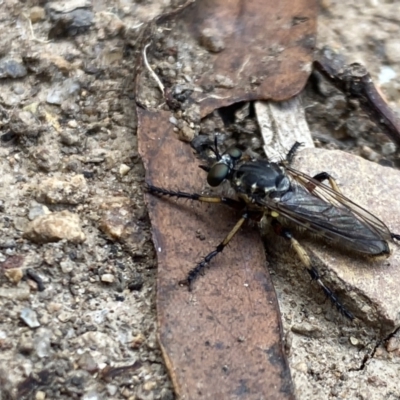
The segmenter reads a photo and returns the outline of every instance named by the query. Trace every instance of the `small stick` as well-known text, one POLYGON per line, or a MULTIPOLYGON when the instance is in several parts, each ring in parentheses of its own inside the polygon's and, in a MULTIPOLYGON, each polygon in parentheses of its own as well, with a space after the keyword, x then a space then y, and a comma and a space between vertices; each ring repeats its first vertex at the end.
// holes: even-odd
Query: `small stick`
POLYGON ((165 91, 165 88, 161 81, 155 72, 153 71, 148 62, 146 53, 147 49, 150 45, 150 43, 149 43, 145 45, 143 51, 143 58, 145 66, 149 72, 150 74, 156 82, 162 94, 164 95, 165 91))

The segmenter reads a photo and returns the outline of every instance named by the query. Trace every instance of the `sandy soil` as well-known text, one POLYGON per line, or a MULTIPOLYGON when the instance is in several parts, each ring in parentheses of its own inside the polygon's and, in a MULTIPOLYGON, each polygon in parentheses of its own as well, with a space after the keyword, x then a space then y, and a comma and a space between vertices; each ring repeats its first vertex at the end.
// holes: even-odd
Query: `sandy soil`
MULTIPOLYGON (((167 400, 176 398, 156 340, 155 286, 157 267, 143 195, 144 172, 137 150, 135 107, 133 83, 141 32, 148 21, 172 6, 168 0, 140 1, 79 1, 55 2, 40 6, 44 2, 8 0, 0 5, 2 36, 0 40, 1 114, 0 172, 0 399, 160 399, 167 400), (75 25, 69 28, 59 15, 72 10, 75 25)), ((400 388, 397 380, 400 370, 400 355, 386 355, 386 348, 372 332, 350 326, 323 305, 310 306, 305 314, 303 305, 316 302, 308 288, 292 287, 293 279, 285 277, 285 272, 272 271, 283 314, 290 362, 298 399, 344 398, 349 399, 400 399, 400 388)), ((365 64, 395 110, 400 110, 400 75, 399 2, 365 0, 348 2, 322 1, 318 45, 329 45, 344 55, 348 62, 358 61, 365 64)), ((397 164, 395 146, 366 122, 361 126, 359 117, 351 115, 343 119, 342 100, 338 96, 321 101, 309 92, 305 100, 311 129, 317 144, 330 148, 341 148, 375 161, 385 158, 397 164)), ((399 339, 395 335, 391 345, 400 348, 399 339)))

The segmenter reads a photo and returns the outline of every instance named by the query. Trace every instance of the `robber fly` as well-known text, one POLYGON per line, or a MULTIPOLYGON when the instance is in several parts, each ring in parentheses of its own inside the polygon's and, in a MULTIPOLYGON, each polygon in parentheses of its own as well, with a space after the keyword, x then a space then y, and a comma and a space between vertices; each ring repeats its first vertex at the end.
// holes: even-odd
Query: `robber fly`
POLYGON ((353 314, 345 308, 331 289, 324 284, 317 269, 313 265, 307 252, 293 236, 288 226, 292 225, 308 230, 325 239, 329 242, 358 254, 376 257, 390 255, 388 241, 400 240, 400 235, 391 233, 386 225, 376 217, 341 194, 340 190, 332 176, 325 172, 312 177, 294 169, 290 165, 301 143, 296 142, 282 162, 272 162, 265 160, 245 160, 240 150, 232 147, 220 155, 216 140, 213 150, 216 159, 212 166, 199 166, 208 173, 207 181, 210 186, 217 187, 227 180, 237 195, 235 199, 224 197, 206 196, 171 190, 148 185, 149 192, 154 194, 211 203, 222 203, 241 212, 241 218, 221 243, 190 271, 183 282, 191 289, 194 280, 201 274, 212 259, 222 251, 239 230, 245 221, 249 219, 260 221, 265 217, 270 221, 275 233, 290 242, 312 279, 317 282, 325 294, 342 315, 350 319, 354 318, 353 314), (330 187, 321 182, 329 181, 330 187))

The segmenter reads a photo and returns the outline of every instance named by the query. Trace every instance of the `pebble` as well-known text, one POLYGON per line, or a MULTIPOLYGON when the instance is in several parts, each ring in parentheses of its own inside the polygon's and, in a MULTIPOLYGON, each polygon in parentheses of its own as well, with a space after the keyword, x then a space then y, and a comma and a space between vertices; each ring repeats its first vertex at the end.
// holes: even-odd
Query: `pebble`
POLYGON ((47 172, 54 171, 58 169, 61 161, 60 158, 60 154, 59 150, 55 146, 43 145, 38 145, 32 153, 31 156, 33 160, 39 168, 47 172))
POLYGON ((72 315, 73 314, 68 312, 62 311, 57 317, 59 321, 63 322, 63 323, 67 322, 71 319, 72 315))
POLYGON ((303 373, 307 373, 308 369, 307 364, 304 362, 300 362, 296 364, 292 367, 296 370, 303 373))
POLYGON ((194 139, 195 135, 195 133, 194 129, 192 129, 186 121, 184 121, 179 131, 178 136, 179 134, 179 139, 184 142, 190 142, 194 139))
POLYGON ((86 352, 81 355, 78 361, 78 363, 79 367, 89 372, 89 373, 93 373, 97 371, 98 370, 98 366, 91 353, 86 351, 86 352))
POLYGON ((32 352, 34 348, 34 344, 32 338, 32 334, 31 336, 32 331, 28 331, 30 332, 22 332, 22 333, 19 338, 18 343, 18 352, 22 354, 28 355, 28 354, 32 353, 32 352))
POLYGON ((62 304, 53 302, 49 302, 51 303, 48 303, 47 308, 46 306, 48 312, 51 314, 58 311, 62 308, 62 304))
POLYGON ((35 396, 35 400, 45 400, 46 396, 46 393, 42 391, 40 391, 40 390, 36 392, 35 396))
POLYGON ((320 328, 309 323, 305 322, 304 322, 300 324, 295 324, 291 327, 291 331, 298 334, 308 337, 311 337, 318 338, 322 336, 322 333, 320 328))
POLYGON ((215 53, 219 53, 225 49, 225 44, 222 36, 221 35, 220 31, 217 30, 212 28, 204 28, 200 33, 199 40, 201 45, 205 48, 211 52, 215 53))
POLYGON ((80 226, 79 216, 69 211, 65 210, 66 211, 56 212, 46 215, 41 216, 30 222, 27 227, 24 233, 24 237, 38 243, 45 243, 57 241, 65 239, 66 240, 75 243, 81 243, 85 241, 86 237, 80 226))
POLYGON ((110 396, 114 396, 117 392, 118 391, 118 387, 115 385, 109 384, 106 386, 107 390, 107 391, 110 396))
POLYGON ((44 358, 49 356, 51 352, 50 333, 46 330, 47 331, 40 332, 34 339, 34 343, 36 352, 39 358, 44 358))
POLYGON ((37 22, 45 19, 45 11, 43 7, 35 6, 30 9, 30 19, 32 23, 36 23, 37 22))
POLYGON ((379 154, 372 149, 368 146, 363 146, 361 149, 361 156, 370 161, 376 162, 378 161, 380 157, 379 154))
POLYGON ((121 176, 125 176, 129 172, 131 168, 127 165, 125 164, 121 164, 119 168, 119 173, 121 176))
POLYGON ((48 214, 50 214, 50 210, 44 205, 39 204, 39 205, 32 206, 29 210, 28 217, 28 219, 32 221, 33 220, 40 216, 48 214))
POLYGON ((122 237, 125 232, 126 226, 131 219, 132 214, 131 207, 131 200, 126 197, 115 197, 110 199, 104 199, 101 206, 103 213, 100 223, 101 229, 110 237, 114 239, 118 239, 122 237))
POLYGON ((23 308, 21 311, 20 316, 23 321, 31 328, 36 328, 40 326, 40 324, 37 318, 37 316, 36 312, 29 308, 23 308))
POLYGON ((67 79, 60 83, 54 84, 52 88, 50 88, 49 92, 46 99, 47 103, 51 104, 60 105, 68 99, 77 95, 80 89, 80 85, 78 81, 71 79, 67 79))
POLYGON ((68 258, 66 258, 66 259, 60 262, 61 271, 65 274, 67 274, 73 271, 76 265, 73 261, 68 258))
POLYGON ((399 64, 400 62, 400 40, 398 37, 394 37, 389 39, 385 41, 385 47, 384 45, 386 55, 389 62, 389 63, 394 64, 399 64))
POLYGON ((12 78, 13 79, 25 77, 27 75, 27 71, 25 67, 22 62, 14 59, 2 59, 4 60, 0 60, 0 79, 8 78, 12 78))
POLYGON ((235 85, 231 78, 219 74, 215 76, 215 82, 217 87, 224 88, 233 88, 235 85))
POLYGON ((157 382, 153 381, 148 381, 143 384, 143 389, 146 391, 151 391, 157 388, 157 382))
POLYGON ((10 121, 10 128, 16 135, 28 137, 37 137, 40 131, 40 125, 35 115, 31 112, 27 110, 23 110, 21 111, 17 111, 12 114, 10 121))
POLYGON ((37 201, 50 203, 51 204, 70 204, 74 205, 79 204, 85 201, 88 195, 88 187, 85 178, 81 173, 67 180, 56 177, 49 178, 39 183, 39 184, 36 188, 36 193, 35 193, 37 201))
POLYGON ((382 154, 388 156, 386 155, 391 155, 395 153, 397 149, 397 147, 394 142, 387 142, 383 144, 382 143, 381 148, 382 154))
POLYGON ((14 268, 16 269, 9 269, 4 272, 5 275, 12 283, 17 284, 20 282, 23 276, 23 272, 22 269, 18 268, 14 268))
POLYGON ((6 298, 16 300, 26 300, 28 299, 30 295, 30 291, 29 286, 27 283, 23 283, 21 282, 19 286, 15 288, 8 288, 0 287, 0 298, 6 298))
POLYGON ((107 283, 113 283, 115 280, 115 276, 112 274, 105 274, 101 275, 101 281, 107 283))
POLYGON ((392 352, 400 350, 400 338, 396 336, 392 336, 387 342, 386 344, 386 348, 388 352, 392 352))
POLYGON ((354 346, 358 346, 359 344, 359 340, 356 338, 352 336, 349 339, 351 344, 354 346))

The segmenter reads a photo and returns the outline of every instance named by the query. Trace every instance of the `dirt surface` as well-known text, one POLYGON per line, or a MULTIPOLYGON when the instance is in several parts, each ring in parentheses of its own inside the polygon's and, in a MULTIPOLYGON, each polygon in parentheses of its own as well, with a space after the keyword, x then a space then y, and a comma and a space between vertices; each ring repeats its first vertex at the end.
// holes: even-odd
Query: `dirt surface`
MULTIPOLYGON (((146 23, 164 11, 173 8, 169 1, 113 1, 27 2, 10 0, 0 5, 2 32, 0 43, 1 110, 0 183, 0 387, 1 399, 175 399, 156 338, 155 296, 156 262, 143 195, 144 172, 137 148, 135 106, 133 83, 141 35, 146 23)), ((294 275, 274 267, 272 271, 282 313, 290 364, 298 399, 344 398, 349 399, 395 399, 400 397, 399 380, 399 335, 381 338, 374 329, 353 326, 339 316, 294 275)), ((348 3, 323 1, 319 22, 318 46, 329 45, 345 56, 348 62, 358 61, 365 64, 395 110, 400 110, 400 53, 398 7, 396 2, 365 1, 348 3)), ((397 164, 397 158, 393 144, 355 111, 349 113, 341 95, 333 93, 322 82, 318 96, 309 89, 305 102, 311 129, 317 145, 346 150, 374 161, 385 160, 397 164)), ((271 252, 270 265, 279 265, 271 252)), ((170 69, 178 68, 172 57, 170 69)))

